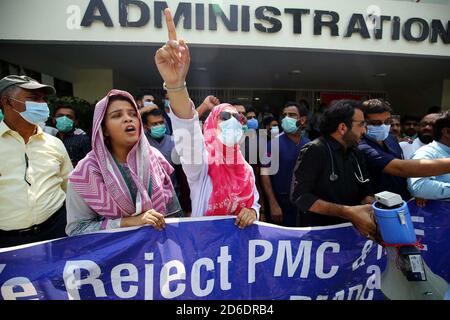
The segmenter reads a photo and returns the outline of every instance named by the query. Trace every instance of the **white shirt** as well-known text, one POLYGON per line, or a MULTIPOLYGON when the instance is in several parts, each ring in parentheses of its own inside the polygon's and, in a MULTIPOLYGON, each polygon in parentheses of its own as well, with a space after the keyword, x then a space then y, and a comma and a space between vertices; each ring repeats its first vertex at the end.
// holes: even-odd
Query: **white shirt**
POLYGON ((402 148, 404 156, 404 159, 407 160, 412 159, 412 157, 415 152, 416 151, 423 146, 427 145, 418 138, 417 138, 411 143, 409 143, 405 141, 403 141, 399 143, 401 148, 402 148))

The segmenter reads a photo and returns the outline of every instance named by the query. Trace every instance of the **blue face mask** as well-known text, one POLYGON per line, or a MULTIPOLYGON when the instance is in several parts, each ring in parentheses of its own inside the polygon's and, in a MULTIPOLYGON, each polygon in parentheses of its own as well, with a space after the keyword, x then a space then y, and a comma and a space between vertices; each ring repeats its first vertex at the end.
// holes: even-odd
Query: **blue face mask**
POLYGON ((218 135, 218 139, 225 145, 229 147, 233 147, 235 145, 239 142, 243 135, 243 130, 242 126, 236 118, 232 117, 230 119, 222 122, 219 125, 221 129, 221 133, 218 135))
POLYGON ((4 118, 4 116, 2 110, 0 110, 0 123, 4 118))
POLYGON ((74 121, 69 118, 65 116, 60 117, 56 118, 56 127, 60 132, 65 133, 69 132, 73 129, 74 123, 74 121))
POLYGON ((25 103, 19 100, 12 98, 10 98, 14 100, 25 104, 26 110, 22 112, 19 112, 14 109, 13 110, 20 114, 25 120, 31 124, 36 125, 43 122, 45 123, 46 122, 48 118, 50 113, 49 110, 47 103, 42 103, 31 101, 25 101, 25 103))
POLYGON ((248 120, 247 123, 248 128, 253 130, 257 130, 258 128, 258 123, 257 119, 253 119, 255 118, 248 120))
POLYGON ((279 127, 277 126, 273 126, 271 129, 271 134, 274 135, 278 135, 279 133, 279 127))
POLYGON ((388 137, 390 129, 390 127, 392 126, 383 124, 384 125, 378 126, 368 125, 366 135, 376 141, 383 141, 388 137))
POLYGON ((158 139, 163 137, 166 133, 166 127, 164 124, 160 124, 162 125, 159 125, 151 127, 150 132, 151 137, 158 139))
POLYGON ((297 120, 293 118, 288 117, 284 117, 282 121, 282 127, 285 132, 289 134, 291 134, 296 133, 299 128, 298 126, 297 128, 297 120))

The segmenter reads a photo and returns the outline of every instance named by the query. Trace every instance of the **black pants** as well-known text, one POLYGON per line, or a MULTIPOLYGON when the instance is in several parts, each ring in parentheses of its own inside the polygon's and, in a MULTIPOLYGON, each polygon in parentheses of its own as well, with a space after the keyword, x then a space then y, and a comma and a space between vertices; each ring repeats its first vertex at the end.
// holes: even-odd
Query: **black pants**
POLYGON ((30 243, 48 240, 67 236, 65 232, 66 222, 66 213, 65 204, 61 208, 45 221, 39 225, 35 225, 27 229, 6 231, 0 229, 0 248, 15 246, 30 243))

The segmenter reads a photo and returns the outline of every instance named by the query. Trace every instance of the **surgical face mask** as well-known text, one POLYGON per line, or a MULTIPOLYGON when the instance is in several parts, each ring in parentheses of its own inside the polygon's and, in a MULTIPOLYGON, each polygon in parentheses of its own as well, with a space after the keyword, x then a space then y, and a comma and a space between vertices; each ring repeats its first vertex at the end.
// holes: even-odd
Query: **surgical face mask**
POLYGON ((0 123, 4 118, 4 116, 2 110, 0 110, 0 123))
POLYGON ((250 119, 247 121, 247 125, 249 129, 256 130, 258 129, 258 123, 257 119, 256 119, 252 118, 254 119, 250 119))
POLYGON ((48 118, 50 113, 49 110, 47 103, 42 103, 31 101, 25 101, 25 102, 12 98, 11 99, 25 104, 26 110, 22 112, 19 112, 14 109, 13 110, 20 114, 25 120, 31 124, 36 125, 40 124, 38 123, 46 122, 48 118))
POLYGON ((74 125, 74 121, 67 117, 67 116, 64 116, 56 118, 56 128, 57 128, 59 132, 65 133, 69 132, 73 129, 74 125))
POLYGON ((232 117, 228 120, 224 121, 219 124, 221 131, 219 135, 218 134, 218 139, 225 145, 229 147, 232 147, 238 143, 242 137, 243 133, 243 129, 242 126, 236 118, 232 117))
POLYGON ((166 126, 163 124, 159 125, 158 125, 151 127, 150 132, 151 137, 156 138, 156 139, 161 138, 165 135, 166 131, 166 126))
POLYGON ((390 125, 386 125, 385 124, 378 126, 368 125, 367 127, 367 131, 366 135, 374 140, 379 141, 383 141, 388 137, 390 129, 390 125))
POLYGON ((285 132, 289 134, 291 134, 295 133, 299 129, 297 126, 297 120, 293 118, 288 117, 284 117, 282 121, 282 127, 285 132))
POLYGON ((144 107, 152 106, 156 105, 152 102, 154 101, 144 101, 143 106, 144 104, 144 107))
POLYGON ((274 135, 278 135, 279 133, 279 127, 277 126, 273 126, 271 129, 271 134, 274 135))
POLYGON ((164 99, 164 107, 166 108, 170 108, 170 100, 168 99, 164 99))

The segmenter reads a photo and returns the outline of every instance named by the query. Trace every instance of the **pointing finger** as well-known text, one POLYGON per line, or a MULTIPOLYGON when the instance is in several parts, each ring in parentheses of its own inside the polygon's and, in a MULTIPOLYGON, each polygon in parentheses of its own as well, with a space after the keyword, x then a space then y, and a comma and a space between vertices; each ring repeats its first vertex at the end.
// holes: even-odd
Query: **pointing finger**
POLYGON ((164 11, 165 17, 166 19, 166 23, 168 31, 169 40, 177 40, 177 37, 175 25, 173 20, 171 12, 169 8, 166 8, 164 11))

